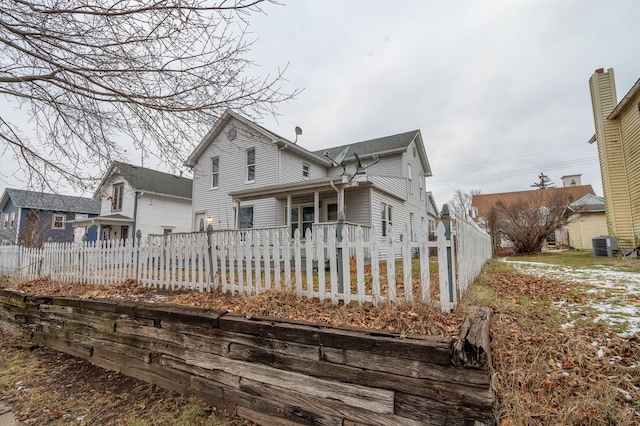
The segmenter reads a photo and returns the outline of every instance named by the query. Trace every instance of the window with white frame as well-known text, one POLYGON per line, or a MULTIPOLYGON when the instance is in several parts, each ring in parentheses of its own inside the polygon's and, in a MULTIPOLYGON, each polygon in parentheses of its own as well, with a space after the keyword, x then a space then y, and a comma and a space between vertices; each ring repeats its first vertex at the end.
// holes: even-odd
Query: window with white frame
POLYGON ((113 185, 113 192, 111 201, 112 211, 121 211, 122 207, 124 187, 124 183, 121 183, 113 185))
POLYGON ((411 194, 413 193, 412 186, 412 165, 410 164, 407 165, 408 180, 409 192, 411 194))
POLYGON ((304 179, 308 179, 310 175, 310 165, 306 163, 303 163, 303 165, 302 174, 304 179))
POLYGON ((15 229, 15 212, 11 212, 10 217, 10 227, 11 229, 15 229))
POLYGON ((219 184, 219 157, 213 157, 211 160, 211 188, 218 188, 219 184))
POLYGON ((7 213, 2 214, 4 215, 0 215, 2 220, 2 227, 5 229, 9 228, 8 227, 9 214, 7 213))
POLYGON ((64 214, 53 214, 52 217, 52 229, 60 230, 65 229, 65 224, 66 218, 64 214))
POLYGON ((419 184, 420 196, 420 200, 423 200, 424 198, 424 177, 421 173, 419 176, 419 184))
POLYGON ((246 150, 246 178, 247 182, 255 182, 256 170, 255 168, 256 164, 256 153, 255 148, 250 148, 246 150))
POLYGON ((392 224, 392 206, 385 203, 381 203, 381 213, 382 235, 387 236, 388 231, 392 224))

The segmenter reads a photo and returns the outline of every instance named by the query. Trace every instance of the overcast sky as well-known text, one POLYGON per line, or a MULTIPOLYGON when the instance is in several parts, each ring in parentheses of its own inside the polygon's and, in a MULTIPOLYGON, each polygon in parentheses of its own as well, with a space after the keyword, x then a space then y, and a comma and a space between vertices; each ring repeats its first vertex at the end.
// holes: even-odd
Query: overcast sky
MULTIPOLYGON (((481 189, 482 193, 527 190, 542 171, 560 187, 562 175, 582 174, 582 184, 591 184, 598 195, 602 193, 596 146, 587 143, 594 132, 588 81, 595 68, 614 68, 619 101, 640 76, 640 25, 640 1, 589 1, 585 0, 521 1, 364 1, 292 0, 283 5, 264 4, 264 14, 250 16, 250 38, 258 39, 247 56, 261 66, 253 74, 272 74, 288 64, 283 90, 304 89, 297 99, 280 106, 277 117, 265 117, 260 124, 288 139, 295 139, 294 126, 304 129, 297 143, 310 151, 420 129, 433 174, 427 180, 426 189, 432 191, 439 206, 451 199, 455 190, 481 189)), ((20 185, 9 178, 0 187, 20 185)), ((139 157, 132 155, 131 162, 139 163, 139 157)), ((8 159, 1 159, 5 171, 8 159)))

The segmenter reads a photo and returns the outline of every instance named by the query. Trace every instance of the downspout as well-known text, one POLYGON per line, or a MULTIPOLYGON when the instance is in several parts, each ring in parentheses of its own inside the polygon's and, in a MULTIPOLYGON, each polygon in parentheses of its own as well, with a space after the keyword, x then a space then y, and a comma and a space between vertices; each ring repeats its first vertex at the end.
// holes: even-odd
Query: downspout
POLYGON ((131 239, 134 245, 135 245, 135 237, 137 229, 137 220, 138 200, 141 195, 142 195, 139 191, 135 191, 134 194, 134 203, 133 218, 132 235, 131 239))

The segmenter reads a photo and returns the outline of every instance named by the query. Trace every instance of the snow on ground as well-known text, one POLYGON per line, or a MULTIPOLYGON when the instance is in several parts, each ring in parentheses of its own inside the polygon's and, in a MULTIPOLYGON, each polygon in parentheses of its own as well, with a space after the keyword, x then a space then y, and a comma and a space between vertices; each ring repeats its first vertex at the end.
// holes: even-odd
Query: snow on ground
POLYGON ((621 331, 617 333, 622 337, 628 337, 640 332, 640 273, 621 271, 609 266, 603 266, 586 269, 579 269, 563 266, 538 262, 530 262, 522 260, 508 260, 504 258, 500 261, 510 264, 521 273, 549 279, 556 279, 572 283, 580 284, 584 288, 586 293, 594 296, 585 299, 585 304, 563 301, 558 302, 557 306, 566 314, 569 321, 563 325, 564 329, 573 327, 572 318, 587 311, 595 313, 594 322, 603 321, 621 331))

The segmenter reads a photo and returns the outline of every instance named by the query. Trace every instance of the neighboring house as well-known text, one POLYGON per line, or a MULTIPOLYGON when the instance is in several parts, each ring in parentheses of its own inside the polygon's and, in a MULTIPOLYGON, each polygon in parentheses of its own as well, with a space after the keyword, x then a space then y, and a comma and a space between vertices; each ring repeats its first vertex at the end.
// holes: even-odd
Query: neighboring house
MULTIPOLYGON (((99 214, 100 210, 99 202, 91 198, 61 195, 7 188, 4 192, 0 204, 0 216, 2 220, 0 227, 0 243, 5 244, 24 244, 32 247, 36 247, 47 241, 62 242, 82 241, 84 230, 74 231, 70 222, 77 219, 93 217, 99 214)), ((96 231, 87 232, 87 239, 91 241, 96 239, 96 231)))
POLYGON ((640 78, 618 104, 613 69, 608 70, 598 69, 589 79, 595 127, 595 134, 589 142, 597 142, 599 156, 607 224, 609 235, 617 237, 619 246, 628 249, 640 246, 640 172, 640 78))
POLYGON ((428 227, 430 233, 435 233, 436 225, 440 219, 440 215, 438 207, 431 191, 426 192, 427 205, 427 209, 428 227))
MULTIPOLYGON (((528 201, 549 199, 554 198, 558 193, 566 202, 566 207, 575 201, 582 199, 587 194, 595 195, 591 185, 577 185, 558 188, 551 188, 488 194, 477 194, 472 196, 472 209, 476 220, 480 226, 487 228, 492 209, 500 202, 507 206, 517 203, 522 200, 530 200, 528 201), (537 197, 540 191, 544 191, 550 197, 537 197)), ((569 235, 565 226, 563 227, 548 236, 546 243, 547 247, 553 247, 570 246, 569 235)), ((502 237, 499 246, 505 247, 509 246, 502 237)), ((546 206, 542 205, 531 207, 543 208, 546 206)), ((571 175, 579 177, 580 175, 571 175)))
POLYGON ((166 235, 173 232, 190 232, 192 228, 191 211, 192 180, 187 178, 115 161, 110 167, 95 193, 94 197, 100 205, 100 215, 89 219, 74 221, 74 226, 88 229, 98 228, 99 239, 105 240, 133 238, 139 229, 142 236, 155 235, 166 235))
POLYGON ((569 241, 571 247, 581 250, 593 250, 592 239, 600 236, 607 235, 607 225, 605 215, 605 207, 603 198, 592 194, 588 194, 568 206, 571 212, 577 213, 577 217, 572 220, 567 226, 569 241))
POLYGON ((348 222, 368 226, 376 225, 380 237, 387 234, 389 227, 393 227, 394 236, 398 237, 406 224, 413 238, 428 218, 425 185, 425 177, 431 174, 420 131, 416 130, 392 136, 312 152, 271 132, 251 121, 227 110, 184 163, 193 169, 193 206, 194 230, 203 229, 207 223, 213 225, 214 229, 261 228, 288 226, 292 232, 299 228, 303 236, 305 231, 321 223, 336 223, 340 209, 340 194, 344 191, 344 211, 348 222), (335 159, 348 145, 350 148, 343 167, 333 165, 329 157, 335 159), (363 166, 380 161, 359 174, 355 174, 357 162, 354 153, 359 155, 363 166))

